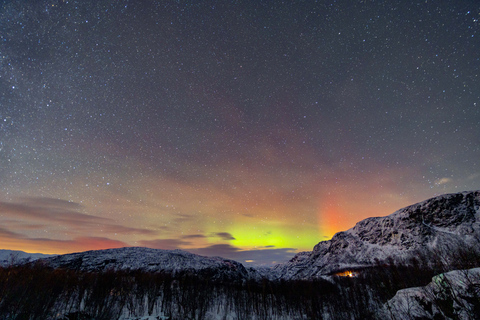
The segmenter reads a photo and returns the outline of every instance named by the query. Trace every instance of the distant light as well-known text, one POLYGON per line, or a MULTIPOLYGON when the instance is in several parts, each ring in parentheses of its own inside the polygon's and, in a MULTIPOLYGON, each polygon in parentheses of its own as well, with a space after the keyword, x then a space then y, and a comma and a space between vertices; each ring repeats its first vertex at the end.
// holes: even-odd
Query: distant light
POLYGON ((354 271, 348 271, 347 269, 347 271, 336 273, 335 276, 344 277, 357 277, 358 275, 358 273, 354 271))

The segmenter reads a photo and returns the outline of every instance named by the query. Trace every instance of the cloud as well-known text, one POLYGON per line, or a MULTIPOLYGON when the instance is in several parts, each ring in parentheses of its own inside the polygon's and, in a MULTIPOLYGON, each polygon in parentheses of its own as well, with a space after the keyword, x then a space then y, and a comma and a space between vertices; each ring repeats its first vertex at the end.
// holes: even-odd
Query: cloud
POLYGON ((135 228, 131 227, 126 227, 121 225, 109 224, 105 224, 103 228, 105 232, 111 233, 128 234, 133 234, 150 235, 154 235, 158 234, 158 232, 154 230, 148 229, 135 228))
POLYGON ((442 185, 452 182, 452 179, 451 178, 443 177, 444 178, 437 179, 435 182, 436 185, 442 185))
MULTIPOLYGON (((126 243, 106 237, 77 237, 72 239, 36 238, 26 236, 19 230, 36 229, 52 225, 66 227, 74 233, 87 229, 91 232, 99 231, 109 234, 135 234, 149 236, 158 234, 158 230, 145 229, 119 225, 115 224, 113 220, 78 212, 85 208, 80 204, 59 199, 47 198, 21 198, 19 202, 0 202, 0 212, 2 212, 0 232, 0 242, 4 246, 15 249, 49 253, 62 253, 123 247, 130 246, 126 243), (7 230, 6 225, 12 227, 7 230)), ((256 250, 246 250, 227 244, 215 244, 206 247, 189 249, 187 251, 209 256, 219 256, 239 261, 243 263, 247 262, 260 265, 286 261, 294 255, 295 249, 287 248, 263 247, 256 250)), ((230 232, 215 232, 207 234, 190 234, 178 238, 147 240, 137 241, 138 245, 153 248, 169 250, 173 249, 192 248, 195 239, 202 239, 213 238, 219 241, 225 241, 236 240, 230 232)), ((175 218, 180 221, 192 220, 193 216, 186 214, 178 214, 175 218)))
POLYGON ((83 226, 88 226, 95 224, 104 223, 111 220, 85 214, 72 210, 74 208, 80 208, 75 205, 68 206, 66 201, 59 200, 56 202, 48 198, 44 200, 38 198, 30 199, 23 203, 18 203, 0 202, 0 210, 4 215, 8 215, 14 218, 18 218, 18 217, 44 221, 51 223, 58 223, 76 227, 83 226), (51 205, 53 204, 62 204, 60 205, 51 205))
POLYGON ((226 232, 219 232, 214 234, 215 236, 219 237, 224 240, 236 240, 230 233, 226 232))
POLYGON ((223 240, 236 240, 230 233, 226 232, 218 232, 216 233, 212 233, 207 236, 208 235, 199 234, 195 234, 182 236, 182 239, 187 239, 202 238, 206 238, 210 237, 213 238, 217 237, 222 239, 223 240))
POLYGON ((61 254, 75 252, 81 252, 89 250, 98 250, 112 248, 128 247, 128 243, 104 237, 80 237, 69 240, 65 240, 45 238, 28 238, 22 235, 0 228, 0 242, 3 248, 15 250, 26 250, 30 252, 55 253, 61 254))
POLYGON ((217 244, 206 247, 194 249, 192 249, 188 250, 192 252, 194 251, 199 254, 209 256, 213 256, 230 257, 239 253, 240 252, 240 248, 227 244, 217 244))
POLYGON ((73 240, 74 241, 69 241, 71 248, 78 248, 77 251, 93 250, 97 250, 113 248, 129 247, 129 245, 122 241, 115 240, 103 237, 80 237, 73 240))
POLYGON ((272 265, 272 264, 284 262, 292 258, 296 254, 296 249, 290 248, 273 248, 254 250, 243 250, 240 248, 227 244, 216 244, 204 248, 188 249, 187 251, 197 254, 207 256, 218 256, 238 261, 245 264, 264 265, 272 265))
POLYGON ((8 226, 10 229, 23 230, 38 230, 47 228, 46 224, 33 224, 26 222, 11 220, 2 220, 1 222, 4 226, 8 226))
POLYGON ((18 234, 1 227, 0 228, 0 238, 3 237, 14 238, 18 238, 22 236, 18 234))
POLYGON ((127 247, 131 246, 124 242, 103 237, 79 237, 72 240, 59 240, 43 238, 27 239, 30 242, 35 242, 38 244, 43 244, 48 245, 49 248, 54 248, 59 250, 59 251, 67 249, 68 252, 81 252, 89 250, 100 250, 114 248, 118 248, 127 247))
POLYGON ((247 217, 252 218, 256 217, 252 214, 242 213, 241 215, 247 217))
MULTIPOLYGON (((1 227, 0 228, 0 242, 6 249, 21 250, 27 250, 31 252, 56 253, 63 253, 80 252, 90 250, 98 250, 112 248, 128 247, 130 245, 124 242, 104 237, 78 237, 71 240, 63 240, 47 238, 29 238, 1 227)), ((216 244, 201 248, 183 249, 193 253, 206 256, 218 256, 238 261, 242 263, 260 265, 271 265, 274 263, 280 263, 292 258, 296 251, 294 248, 276 248, 273 246, 268 246, 262 247, 257 250, 246 250, 227 244, 216 244)), ((138 241, 138 245, 151 248, 169 250, 179 249, 193 245, 192 243, 183 239, 205 238, 206 236, 199 234, 185 236, 181 239, 166 239, 146 240, 138 241)), ((233 238, 229 233, 223 232, 214 234, 227 239, 233 238)))
POLYGON ((25 197, 21 198, 24 202, 32 206, 36 206, 53 208, 74 209, 79 209, 84 207, 81 204, 61 199, 44 197, 25 197))
POLYGON ((72 239, 62 240, 64 239, 40 238, 30 238, 24 235, 0 227, 0 242, 3 247, 8 247, 14 249, 25 250, 49 253, 56 253, 77 252, 89 250, 97 250, 111 248, 117 248, 130 246, 124 242, 104 237, 79 237, 72 239))
POLYGON ((213 244, 205 247, 193 248, 194 242, 190 242, 191 239, 218 238, 222 240, 235 240, 232 234, 225 232, 217 232, 206 235, 202 234, 196 234, 186 235, 178 238, 147 240, 138 241, 139 245, 151 248, 168 250, 179 249, 185 250, 197 254, 205 256, 217 256, 238 261, 242 263, 257 265, 270 265, 287 261, 293 257, 297 251, 295 248, 278 248, 272 245, 264 246, 257 249, 246 250, 229 244, 223 243, 213 244))
POLYGON ((156 235, 157 231, 149 229, 144 229, 124 226, 113 223, 113 220, 96 216, 86 214, 76 211, 84 207, 80 204, 59 199, 45 198, 36 197, 38 198, 22 198, 23 202, 19 203, 4 202, 0 202, 0 211, 4 216, 8 216, 12 219, 25 218, 31 221, 40 221, 48 225, 56 225, 60 224, 66 226, 74 228, 77 230, 80 228, 97 229, 103 232, 125 234, 156 235))
POLYGON ((186 246, 191 244, 190 242, 179 239, 158 239, 154 240, 144 240, 137 242, 142 246, 157 249, 171 250, 178 249, 183 246, 186 246))
POLYGON ((183 214, 179 213, 178 215, 177 213, 173 219, 173 221, 177 224, 182 223, 190 221, 194 219, 194 216, 187 214, 183 214))
POLYGON ((193 234, 191 235, 186 235, 181 238, 183 239, 187 239, 202 238, 206 238, 206 236, 201 234, 193 234))

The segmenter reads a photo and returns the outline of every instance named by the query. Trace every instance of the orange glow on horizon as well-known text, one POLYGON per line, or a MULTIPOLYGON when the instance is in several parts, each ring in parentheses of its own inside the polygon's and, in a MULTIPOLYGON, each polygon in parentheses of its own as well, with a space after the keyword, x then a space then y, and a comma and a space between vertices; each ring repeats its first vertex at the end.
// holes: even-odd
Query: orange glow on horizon
POLYGON ((330 194, 326 197, 322 197, 319 204, 318 215, 318 221, 319 233, 323 235, 328 239, 332 238, 335 233, 345 230, 346 219, 347 213, 335 195, 330 194))
POLYGON ((120 241, 97 237, 82 237, 64 241, 58 240, 31 240, 27 239, 19 240, 12 240, 4 237, 0 237, 0 242, 2 245, 1 249, 20 251, 31 253, 56 254, 64 254, 94 250, 99 250, 115 248, 128 247, 129 245, 120 241))

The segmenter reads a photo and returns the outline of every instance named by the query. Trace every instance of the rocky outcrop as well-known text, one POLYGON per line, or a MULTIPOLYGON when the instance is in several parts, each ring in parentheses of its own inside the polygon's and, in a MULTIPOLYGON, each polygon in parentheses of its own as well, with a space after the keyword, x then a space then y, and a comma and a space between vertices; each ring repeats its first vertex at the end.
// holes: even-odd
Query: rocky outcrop
POLYGON ((352 228, 346 231, 337 233, 331 240, 318 243, 310 253, 302 253, 296 256, 287 263, 276 266, 273 271, 275 277, 286 279, 302 279, 317 278, 350 268, 357 268, 373 266, 379 263, 385 263, 389 260, 404 261, 417 254, 426 254, 430 251, 435 250, 449 249, 459 245, 479 243, 480 235, 480 191, 473 191, 439 196, 401 209, 388 216, 368 218, 359 222, 352 228))

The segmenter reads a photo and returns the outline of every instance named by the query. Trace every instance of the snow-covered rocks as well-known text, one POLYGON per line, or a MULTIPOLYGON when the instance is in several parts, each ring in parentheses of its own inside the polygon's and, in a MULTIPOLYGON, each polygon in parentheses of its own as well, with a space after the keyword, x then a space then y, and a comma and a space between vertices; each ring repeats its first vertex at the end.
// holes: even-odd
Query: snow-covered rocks
POLYGON ((217 257, 206 257, 179 250, 165 250, 136 247, 125 247, 125 248, 91 251, 62 255, 46 259, 42 259, 44 263, 53 268, 62 268, 90 272, 123 271, 165 272, 173 274, 191 272, 192 274, 207 275, 212 278, 220 280, 225 279, 242 279, 246 277, 248 273, 243 265, 235 261, 217 257))
POLYGON ((466 270, 457 270, 435 276, 427 286, 423 287, 409 288, 398 291, 396 295, 385 304, 377 313, 378 318, 385 319, 455 319, 464 320, 477 319, 480 314, 480 268, 475 268, 466 270))
POLYGON ((404 262, 416 254, 428 254, 429 251, 447 249, 457 245, 478 243, 480 236, 480 191, 473 191, 439 196, 401 209, 388 216, 368 218, 359 222, 352 228, 346 231, 335 234, 331 240, 321 242, 316 245, 312 252, 298 254, 288 262, 275 267, 273 271, 276 277, 287 279, 308 279, 322 277, 345 269, 367 267, 386 263, 389 258, 395 262, 404 262))

